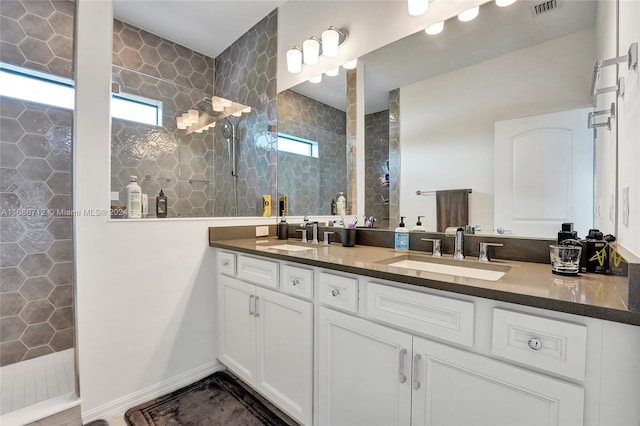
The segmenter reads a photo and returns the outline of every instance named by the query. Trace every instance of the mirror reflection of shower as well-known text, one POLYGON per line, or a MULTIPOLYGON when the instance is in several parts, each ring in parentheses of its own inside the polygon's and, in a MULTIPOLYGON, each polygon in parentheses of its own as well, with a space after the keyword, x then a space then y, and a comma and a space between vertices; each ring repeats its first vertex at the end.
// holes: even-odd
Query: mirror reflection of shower
MULTIPOLYGON (((196 102, 194 107, 177 116, 176 121, 178 129, 183 130, 188 134, 205 132, 216 127, 220 127, 220 133, 214 133, 221 136, 226 142, 226 157, 228 162, 230 181, 226 181, 231 185, 221 206, 224 211, 224 215, 237 216, 239 212, 238 199, 238 157, 239 130, 238 126, 241 115, 250 113, 252 108, 248 106, 234 102, 224 98, 214 96, 210 98, 205 97, 196 102)), ((223 181, 216 182, 214 186, 224 187, 226 179, 223 181)), ((214 135, 214 145, 216 137, 214 135)), ((221 175, 217 175, 219 180, 221 175)), ((226 163, 223 168, 226 169, 226 163)))
POLYGON ((230 117, 226 116, 224 119, 221 129, 223 138, 227 140, 227 148, 229 160, 230 172, 233 183, 233 202, 234 200, 233 208, 235 217, 238 213, 237 179, 238 177, 236 166, 237 162, 236 157, 236 145, 237 141, 236 134, 236 126, 230 117))

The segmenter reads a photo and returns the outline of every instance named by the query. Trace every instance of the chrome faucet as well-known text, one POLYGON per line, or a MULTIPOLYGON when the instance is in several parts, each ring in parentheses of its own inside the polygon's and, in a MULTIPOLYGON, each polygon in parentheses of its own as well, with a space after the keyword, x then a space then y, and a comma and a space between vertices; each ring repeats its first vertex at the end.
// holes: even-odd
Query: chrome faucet
POLYGON ((318 244, 318 229, 319 225, 317 221, 313 222, 309 222, 307 225, 308 227, 309 223, 312 227, 312 243, 314 244, 318 244))
POLYGON ((433 243, 433 247, 432 254, 433 257, 440 257, 442 256, 441 249, 441 240, 439 239, 421 238, 422 241, 429 241, 433 243))
POLYGON ((479 245, 479 259, 477 259, 481 262, 489 262, 490 260, 488 251, 490 246, 498 247, 502 247, 504 244, 497 243, 493 243, 481 242, 479 245))
POLYGON ((464 228, 460 227, 457 230, 455 234, 453 260, 461 260, 465 258, 464 253, 464 228))

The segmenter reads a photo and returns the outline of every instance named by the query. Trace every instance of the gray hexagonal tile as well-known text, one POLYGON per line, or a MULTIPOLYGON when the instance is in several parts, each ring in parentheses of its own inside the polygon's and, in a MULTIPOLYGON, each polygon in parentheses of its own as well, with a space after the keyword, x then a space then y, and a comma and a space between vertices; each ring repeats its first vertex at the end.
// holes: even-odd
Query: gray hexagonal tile
MULTIPOLYGON (((65 262, 63 263, 55 263, 46 276, 57 286, 71 284, 73 280, 73 262, 65 262)), ((61 305, 53 304, 57 307, 61 305)))
MULTIPOLYGON (((28 326, 22 336, 21 341, 29 348, 33 348, 41 346, 48 344, 55 333, 55 330, 47 323, 36 323, 36 324, 28 326)), ((29 302, 32 303, 38 303, 36 302, 29 302)))
POLYGON ((143 42, 142 38, 137 30, 130 26, 126 26, 119 34, 119 35, 123 42, 125 46, 130 48, 134 50, 138 50, 143 46, 143 42))
POLYGON ((3 293, 17 291, 25 280, 26 278, 22 272, 18 268, 14 267, 10 267, 8 268, 2 268, 0 271, 0 292, 3 293))
POLYGON ((24 178, 29 181, 44 181, 50 177, 52 170, 48 163, 44 159, 34 158, 27 158, 22 161, 18 169, 24 178))
POLYGON ((18 243, 26 253, 42 253, 47 251, 53 242, 54 240, 47 230, 25 230, 18 242, 18 243))
POLYGON ((24 297, 17 292, 12 292, 8 293, 4 293, 0 301, 0 317, 7 317, 19 315, 23 308, 26 304, 24 297))
POLYGON ((45 136, 36 134, 26 133, 22 137, 18 143, 18 147, 22 150, 25 155, 29 157, 45 158, 50 151, 51 151, 51 147, 49 146, 49 142, 45 136))
MULTIPOLYGON (((14 340, 16 341, 12 341, 0 344, 0 365, 3 366, 15 363, 21 361, 26 353, 28 349, 18 340, 14 340)), ((1 3, 15 3, 13 2, 4 2, 1 3)))
POLYGON ((47 180, 46 182, 49 187, 56 194, 71 195, 71 184, 72 180, 71 173, 61 172, 54 172, 47 180))
MULTIPOLYGON (((27 324, 38 324, 47 321, 55 309, 48 300, 35 300, 33 301, 29 301, 21 311, 20 316, 27 324)), ((48 340, 36 345, 37 346, 48 343, 48 340)))
POLYGON ((73 25, 74 27, 73 17, 61 12, 55 12, 49 19, 49 23, 57 34, 70 38, 74 37, 73 36, 73 25))
POLYGON ((43 345, 45 346, 42 346, 30 349, 27 351, 23 358, 23 362, 24 361, 42 356, 53 353, 55 352, 47 345, 43 345))
POLYGON ((47 252, 50 258, 55 262, 68 262, 73 260, 73 249, 72 240, 56 240, 51 246, 47 252))
POLYGON ((67 285, 55 286, 48 299, 56 308, 69 307, 73 305, 73 285, 67 285))
POLYGON ((61 149, 53 149, 46 158, 47 162, 53 170, 58 171, 65 171, 69 172, 71 169, 72 159, 71 150, 61 149))
MULTIPOLYGON (((2 41, 0 44, 0 60, 6 63, 17 63, 24 64, 26 60, 20 49, 15 45, 2 41)), ((0 2, 0 5, 6 3, 8 2, 0 2)))
POLYGON ((49 324, 56 330, 62 330, 71 328, 74 326, 74 322, 73 307, 68 307, 66 308, 56 309, 49 320, 49 324))
POLYGON ((18 120, 14 118, 4 116, 0 118, 0 142, 18 142, 23 135, 25 131, 18 120))
POLYGON ((66 125, 53 125, 46 132, 46 136, 49 142, 49 144, 54 150, 56 149, 65 150, 71 152, 72 140, 71 127, 66 125))
POLYGON ((0 219, 0 242, 17 242, 20 238, 24 232, 24 228, 17 218, 13 217, 4 217, 0 219))
POLYGON ((13 44, 17 44, 25 38, 26 34, 21 27, 17 21, 2 15, 0 25, 1 39, 5 41, 13 44))
POLYGON ((60 351, 72 348, 74 340, 74 329, 64 329, 56 332, 54 336, 51 340, 49 344, 55 351, 60 351))
POLYGON ((30 301, 47 298, 51 292, 54 287, 50 280, 45 277, 34 277, 26 280, 22 286, 19 291, 22 296, 27 300, 30 301))
POLYGON ((37 64, 45 65, 53 59, 54 55, 46 42, 30 37, 26 37, 18 46, 20 50, 27 60, 31 61, 37 64))
POLYGON ((50 211, 39 206, 37 206, 34 211, 32 207, 28 207, 34 213, 24 216, 17 217, 23 226, 27 229, 46 229, 49 224, 53 218, 53 213, 50 211))
POLYGON ((51 2, 47 1, 24 1, 23 4, 26 10, 31 13, 44 18, 47 18, 53 14, 55 10, 51 2))
MULTIPOLYGON (((18 193, 24 202, 24 206, 33 207, 39 209, 44 207, 52 196, 53 194, 47 185, 43 182, 25 182, 21 187, 18 193)), ((42 213, 40 211, 36 211, 34 214, 42 213)))
POLYGON ((21 270, 27 277, 41 276, 47 274, 51 268, 53 264, 52 260, 44 253, 39 253, 35 254, 30 254, 26 255, 18 265, 21 270))
POLYGON ((55 216, 68 216, 71 210, 72 206, 72 201, 70 195, 65 195, 55 194, 50 200, 47 205, 48 209, 54 212, 55 216))
POLYGON ((17 243, 6 243, 2 242, 4 243, 0 243, 0 267, 4 268, 9 267, 18 266, 23 259, 25 255, 24 251, 21 248, 17 243))
POLYGON ((73 57, 73 42, 72 38, 57 34, 49 40, 49 45, 53 52, 57 57, 64 58, 69 58, 73 57))
POLYGON ((55 217, 49 225, 48 229, 51 235, 56 239, 71 239, 73 234, 72 233, 72 219, 63 217, 55 217))
POLYGON ((19 24, 27 35, 42 41, 46 41, 54 35, 54 31, 47 20, 42 17, 35 15, 31 14, 27 14, 18 20, 19 24))
POLYGON ((2 343, 14 340, 18 340, 28 325, 18 316, 9 317, 0 319, 0 341, 2 343))

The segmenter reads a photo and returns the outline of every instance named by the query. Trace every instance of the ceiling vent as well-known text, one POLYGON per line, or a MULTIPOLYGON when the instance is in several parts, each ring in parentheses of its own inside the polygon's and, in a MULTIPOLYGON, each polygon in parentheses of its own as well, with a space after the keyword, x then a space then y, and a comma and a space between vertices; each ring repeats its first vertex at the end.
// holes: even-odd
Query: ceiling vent
POLYGON ((530 7, 531 8, 531 12, 534 17, 546 14, 556 9, 561 8, 562 4, 562 0, 548 0, 543 2, 542 2, 530 7))

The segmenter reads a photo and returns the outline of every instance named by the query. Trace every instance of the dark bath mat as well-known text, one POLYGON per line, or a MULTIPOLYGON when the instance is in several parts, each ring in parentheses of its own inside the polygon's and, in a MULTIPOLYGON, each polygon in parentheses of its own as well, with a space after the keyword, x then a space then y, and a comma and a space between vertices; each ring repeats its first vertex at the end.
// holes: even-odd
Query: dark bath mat
POLYGON ((225 372, 218 372, 186 387, 151 401, 132 408, 126 411, 125 418, 129 425, 136 426, 236 426, 250 426, 254 425, 281 426, 297 424, 289 419, 285 420, 274 413, 277 409, 267 402, 259 400, 259 396, 253 394, 233 377, 225 372))

